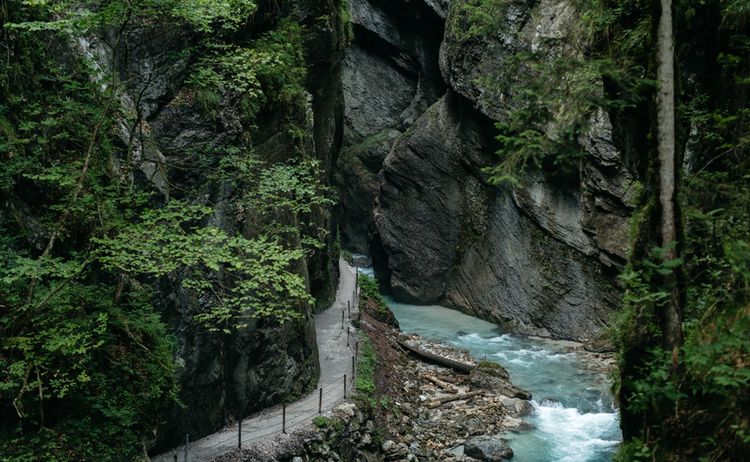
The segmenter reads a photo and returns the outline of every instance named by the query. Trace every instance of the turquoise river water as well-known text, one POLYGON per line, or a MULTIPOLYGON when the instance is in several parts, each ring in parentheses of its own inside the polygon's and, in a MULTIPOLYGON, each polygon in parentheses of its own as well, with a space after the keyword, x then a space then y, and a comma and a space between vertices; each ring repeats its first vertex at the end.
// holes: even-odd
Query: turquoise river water
POLYGON ((611 383, 604 373, 592 369, 563 342, 517 336, 502 332, 496 325, 441 306, 418 306, 388 301, 403 331, 418 334, 426 338, 469 351, 474 357, 498 362, 510 372, 512 381, 532 393, 534 412, 526 419, 534 428, 520 433, 509 433, 505 436, 514 452, 513 462, 609 462, 621 441, 618 413, 610 391, 611 383))

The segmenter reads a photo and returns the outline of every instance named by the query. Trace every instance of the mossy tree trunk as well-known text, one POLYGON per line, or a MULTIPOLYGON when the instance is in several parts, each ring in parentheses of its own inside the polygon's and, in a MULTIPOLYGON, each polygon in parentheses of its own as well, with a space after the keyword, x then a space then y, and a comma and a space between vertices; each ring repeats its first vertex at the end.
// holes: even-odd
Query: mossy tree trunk
POLYGON ((626 309, 631 310, 630 321, 620 328, 621 346, 619 395, 621 404, 621 427, 626 441, 639 437, 648 437, 650 427, 658 424, 659 414, 647 409, 635 409, 631 404, 634 394, 638 393, 636 382, 643 380, 648 372, 653 349, 660 348, 672 354, 671 371, 676 372, 679 365, 679 352, 683 342, 684 273, 680 262, 683 233, 678 199, 681 155, 677 143, 677 125, 675 117, 675 88, 674 35, 672 14, 672 0, 660 0, 660 15, 656 31, 656 76, 659 86, 652 115, 652 130, 655 146, 642 154, 649 165, 646 181, 647 191, 641 214, 637 215, 637 232, 630 261, 631 269, 637 273, 647 287, 628 287, 635 295, 629 302, 626 294, 626 309), (667 293, 663 299, 643 297, 661 292, 667 293), (654 264, 670 271, 654 271, 654 264), (662 248, 661 252, 653 252, 653 248, 662 248), (660 261, 653 261, 657 254, 660 261), (645 290, 649 293, 638 293, 645 290))
MULTIPOLYGON (((679 224, 677 200, 677 186, 678 178, 676 164, 675 105, 674 40, 672 18, 671 0, 661 0, 661 11, 657 39, 657 79, 660 85, 656 100, 657 111, 658 169, 658 192, 660 215, 659 228, 661 247, 665 249, 664 260, 675 260, 679 258, 678 245, 678 232, 679 224)), ((665 285, 669 288, 669 299, 660 314, 664 347, 672 353, 673 368, 677 367, 677 354, 682 343, 682 306, 680 288, 677 278, 679 271, 674 271, 665 285)))

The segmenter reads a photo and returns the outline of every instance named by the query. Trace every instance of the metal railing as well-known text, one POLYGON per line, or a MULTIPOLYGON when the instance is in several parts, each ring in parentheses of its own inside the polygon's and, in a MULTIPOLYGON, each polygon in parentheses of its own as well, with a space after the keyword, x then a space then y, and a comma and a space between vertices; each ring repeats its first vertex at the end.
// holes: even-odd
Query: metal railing
MULTIPOLYGON (((356 374, 356 358, 358 354, 359 342, 356 338, 356 329, 345 325, 346 316, 351 322, 352 304, 356 315, 358 296, 358 278, 355 278, 355 286, 352 299, 347 302, 347 308, 342 311, 342 328, 347 328, 347 346, 353 351, 350 373, 335 377, 333 381, 309 393, 304 397, 292 403, 278 405, 243 419, 236 424, 222 431, 205 437, 195 442, 189 442, 189 435, 186 435, 185 444, 152 459, 153 462, 200 462, 205 461, 236 448, 241 448, 245 445, 260 441, 273 434, 284 433, 298 425, 310 421, 316 416, 332 408, 347 397, 354 389, 356 374), (350 334, 353 329, 355 333, 355 341, 351 342, 350 334)), ((355 265, 355 275, 357 270, 355 265)))

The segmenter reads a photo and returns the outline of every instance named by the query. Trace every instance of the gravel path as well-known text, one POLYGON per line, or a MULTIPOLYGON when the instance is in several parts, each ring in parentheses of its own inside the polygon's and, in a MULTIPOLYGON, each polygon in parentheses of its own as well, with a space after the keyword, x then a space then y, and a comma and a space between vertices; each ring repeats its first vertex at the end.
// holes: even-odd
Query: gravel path
MULTIPOLYGON (((355 269, 341 258, 339 262, 340 274, 339 285, 335 302, 325 311, 315 316, 315 323, 321 374, 317 389, 286 407, 286 426, 287 432, 296 426, 309 422, 318 412, 321 387, 323 391, 322 406, 323 412, 332 408, 344 398, 344 375, 347 380, 346 387, 347 393, 351 389, 352 379, 352 359, 354 352, 355 331, 349 321, 347 301, 351 303, 352 312, 355 312, 355 269), (348 346, 347 328, 351 331, 350 341, 348 346), (342 313, 344 313, 344 327, 342 330, 342 313)), ((234 424, 194 442, 190 442, 187 447, 187 462, 206 462, 238 446, 238 425, 234 424)), ((283 410, 281 406, 276 406, 242 420, 242 445, 260 442, 282 433, 283 410)), ((184 445, 152 458, 152 462, 173 462, 176 454, 180 462, 186 462, 184 445)))

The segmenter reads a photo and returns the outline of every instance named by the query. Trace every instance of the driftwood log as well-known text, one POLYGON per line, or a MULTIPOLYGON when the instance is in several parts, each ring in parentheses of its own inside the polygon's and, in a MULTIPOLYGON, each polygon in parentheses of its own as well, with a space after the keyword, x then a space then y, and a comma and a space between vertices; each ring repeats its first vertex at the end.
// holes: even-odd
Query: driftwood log
POLYGON ((411 345, 404 341, 400 340, 397 342, 404 348, 408 350, 417 356, 429 362, 452 369, 463 374, 469 374, 476 366, 472 364, 465 363, 441 356, 411 345))
POLYGON ((441 380, 437 377, 425 374, 421 376, 427 380, 446 391, 450 393, 457 393, 457 390, 455 386, 451 384, 441 380))
POLYGON ((450 402, 469 399, 475 396, 484 394, 486 392, 483 390, 478 390, 463 394, 459 394, 433 400, 427 403, 426 408, 433 409, 450 402))
POLYGON ((441 380, 455 385, 456 384, 463 381, 460 377, 452 376, 441 374, 437 374, 436 377, 441 380))

